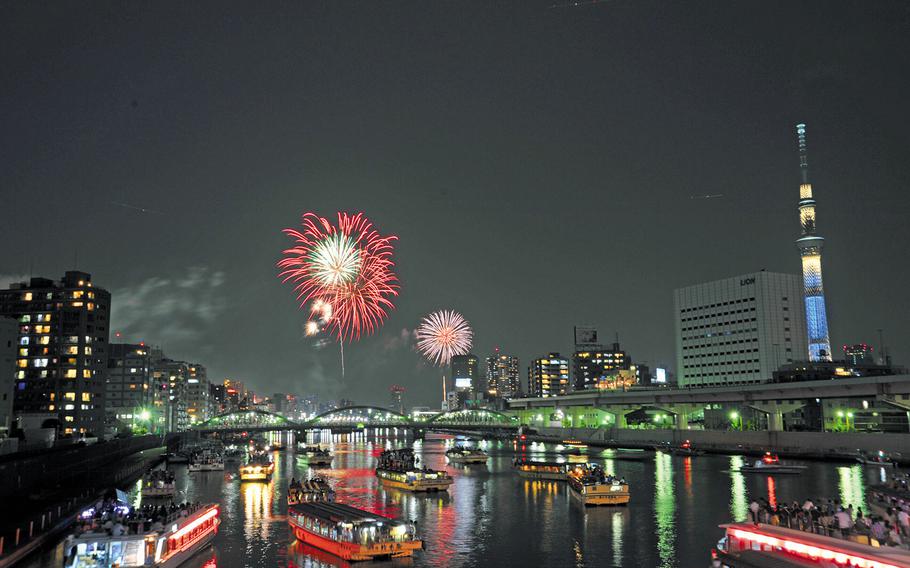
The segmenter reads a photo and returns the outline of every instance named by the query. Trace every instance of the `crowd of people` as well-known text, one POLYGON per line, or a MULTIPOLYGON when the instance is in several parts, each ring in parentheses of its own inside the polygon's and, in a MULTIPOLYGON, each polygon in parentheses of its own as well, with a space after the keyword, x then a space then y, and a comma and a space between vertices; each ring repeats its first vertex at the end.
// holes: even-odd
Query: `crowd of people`
POLYGON ((113 498, 106 498, 97 502, 94 507, 86 510, 80 517, 80 524, 78 528, 78 533, 101 533, 113 536, 120 536, 134 534, 142 534, 148 531, 164 531, 166 525, 181 517, 187 517, 203 506, 199 503, 188 503, 164 505, 157 505, 148 504, 132 509, 113 498))
POLYGON ((910 543, 910 503, 903 503, 900 507, 892 506, 881 507, 880 514, 872 514, 850 504, 844 504, 837 500, 807 499, 801 504, 795 501, 789 504, 771 504, 766 498, 751 501, 749 508, 750 520, 755 523, 763 523, 838 538, 846 539, 865 544, 873 544, 873 538, 880 546, 897 546, 906 547, 905 543, 910 543))

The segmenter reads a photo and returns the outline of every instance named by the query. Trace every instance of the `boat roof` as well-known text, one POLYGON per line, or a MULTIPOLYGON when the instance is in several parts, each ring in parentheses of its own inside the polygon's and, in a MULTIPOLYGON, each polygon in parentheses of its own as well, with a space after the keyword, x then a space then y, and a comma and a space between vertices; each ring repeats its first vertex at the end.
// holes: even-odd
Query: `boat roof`
POLYGON ((910 566, 910 552, 902 549, 881 547, 876 547, 802 531, 764 524, 733 523, 720 525, 725 531, 738 530, 796 542, 848 554, 854 554, 873 559, 893 563, 898 566, 910 566))
POLYGON ((313 517, 333 523, 343 522, 352 523, 375 522, 377 521, 382 522, 394 521, 393 519, 340 503, 326 502, 310 502, 289 506, 293 512, 313 517))

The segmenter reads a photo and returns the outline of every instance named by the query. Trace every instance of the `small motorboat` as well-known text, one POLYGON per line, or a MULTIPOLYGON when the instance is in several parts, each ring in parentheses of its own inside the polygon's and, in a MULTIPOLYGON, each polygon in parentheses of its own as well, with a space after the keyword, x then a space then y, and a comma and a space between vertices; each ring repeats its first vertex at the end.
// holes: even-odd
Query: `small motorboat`
POLYGON ((894 467, 895 463, 889 454, 881 450, 872 454, 867 453, 862 450, 858 450, 857 461, 861 464, 869 466, 886 467, 894 467))
POLYGON ((770 452, 766 452, 761 459, 756 460, 753 465, 744 465, 740 467, 739 471, 743 473, 782 474, 801 474, 806 468, 806 466, 791 465, 781 463, 777 455, 770 452))
POLYGON ((670 447, 668 451, 674 455, 687 456, 694 456, 703 455, 705 451, 694 448, 689 440, 685 440, 683 443, 676 447, 670 447))

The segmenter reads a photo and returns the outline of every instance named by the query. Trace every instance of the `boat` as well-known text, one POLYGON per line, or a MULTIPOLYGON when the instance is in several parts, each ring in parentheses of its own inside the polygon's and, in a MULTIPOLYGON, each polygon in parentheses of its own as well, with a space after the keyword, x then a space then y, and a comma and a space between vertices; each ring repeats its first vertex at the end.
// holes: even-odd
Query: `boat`
POLYGON ((753 465, 744 465, 740 467, 738 471, 744 473, 782 474, 800 474, 807 468, 804 466, 785 464, 781 463, 777 455, 767 451, 761 458, 755 461, 753 465))
POLYGON ((734 568, 761 567, 800 568, 816 566, 844 568, 853 567, 887 568, 910 567, 910 552, 903 548, 880 546, 873 540, 867 543, 826 536, 820 534, 764 524, 733 523, 719 526, 725 530, 725 535, 720 541, 714 554, 716 561, 714 565, 734 568))
POLYGON ((562 481, 566 481, 566 472, 569 465, 565 463, 534 461, 516 458, 513 463, 513 467, 518 475, 523 478, 562 481))
POLYGON ((224 471, 224 461, 223 454, 212 449, 205 449, 195 453, 191 457, 187 468, 189 472, 212 471, 224 471))
POLYGON ((881 450, 872 454, 865 452, 862 450, 858 450, 858 454, 856 460, 861 464, 869 466, 890 467, 894 467, 895 463, 889 454, 881 450))
POLYGON ((412 556, 415 551, 423 548, 423 542, 417 537, 415 524, 389 518, 343 504, 326 502, 310 502, 289 506, 288 521, 297 540, 330 553, 345 560, 358 561, 412 556))
POLYGON ((334 502, 336 494, 334 490, 324 478, 320 477, 314 477, 310 479, 301 481, 292 480, 289 486, 288 493, 288 505, 294 505, 307 502, 323 501, 326 502, 334 502))
POLYGON ((575 466, 567 472, 566 477, 572 495, 580 500, 584 506, 611 505, 624 505, 630 502, 630 492, 629 485, 624 480, 611 475, 607 475, 599 465, 589 463, 575 466))
POLYGON ((189 462, 189 453, 181 450, 182 451, 172 452, 168 453, 166 457, 168 464, 185 464, 189 462))
POLYGON ((234 445, 226 447, 224 454, 224 458, 225 462, 234 461, 239 461, 243 456, 243 451, 241 448, 234 445))
POLYGON ((268 481, 271 477, 275 466, 271 459, 267 453, 260 453, 250 454, 247 463, 243 465, 239 468, 239 475, 241 482, 246 481, 268 481))
POLYGON ((169 497, 176 494, 175 476, 172 471, 165 469, 153 469, 145 478, 142 486, 141 493, 142 497, 169 497))
POLYGON ((649 451, 640 449, 626 449, 618 448, 604 453, 602 457, 604 459, 634 461, 642 461, 650 458, 652 455, 649 451))
POLYGON ((64 563, 64 568, 126 568, 153 567, 174 568, 184 563, 208 545, 217 532, 220 521, 218 504, 206 504, 186 509, 187 515, 182 517, 183 511, 179 511, 146 527, 143 523, 134 524, 127 519, 127 526, 137 528, 132 533, 119 535, 111 534, 123 526, 119 521, 114 527, 114 531, 108 531, 101 527, 108 519, 124 517, 128 518, 132 510, 125 505, 118 504, 105 511, 96 511, 94 507, 81 512, 76 522, 82 531, 67 538, 64 563))
POLYGON ((448 449, 445 454, 450 463, 473 464, 486 464, 489 457, 487 453, 479 449, 471 449, 459 446, 448 449))
POLYGON ((655 446, 655 451, 667 452, 674 455, 685 456, 694 456, 703 455, 705 451, 694 448, 689 440, 686 440, 678 446, 672 446, 668 444, 663 446, 655 446))
POLYGON ((444 491, 453 483, 453 479, 444 471, 439 471, 427 468, 421 468, 416 464, 420 461, 409 448, 394 450, 386 450, 380 455, 375 474, 381 483, 386 486, 417 492, 444 491))
POLYGON ((307 446, 298 449, 299 457, 305 457, 309 465, 329 465, 333 462, 334 457, 328 449, 322 449, 319 445, 307 446))

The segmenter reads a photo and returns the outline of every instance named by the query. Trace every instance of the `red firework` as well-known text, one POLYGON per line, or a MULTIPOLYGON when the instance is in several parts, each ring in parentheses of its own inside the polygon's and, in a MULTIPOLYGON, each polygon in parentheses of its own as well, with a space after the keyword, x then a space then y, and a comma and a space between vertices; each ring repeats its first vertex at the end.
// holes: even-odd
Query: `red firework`
POLYGON ((398 287, 392 259, 394 236, 383 237, 373 227, 372 223, 361 213, 353 215, 341 211, 337 215, 337 225, 333 225, 328 219, 309 212, 302 216, 302 230, 286 228, 283 232, 295 240, 295 246, 283 251, 284 257, 277 264, 281 270, 279 277, 284 282, 292 282, 302 308, 309 301, 322 301, 330 306, 330 317, 323 328, 341 341, 358 339, 363 334, 372 334, 388 315, 386 311, 395 307, 391 299, 398 295, 398 287))

